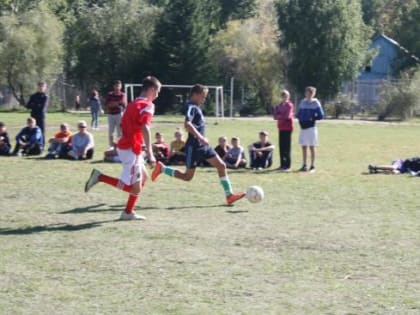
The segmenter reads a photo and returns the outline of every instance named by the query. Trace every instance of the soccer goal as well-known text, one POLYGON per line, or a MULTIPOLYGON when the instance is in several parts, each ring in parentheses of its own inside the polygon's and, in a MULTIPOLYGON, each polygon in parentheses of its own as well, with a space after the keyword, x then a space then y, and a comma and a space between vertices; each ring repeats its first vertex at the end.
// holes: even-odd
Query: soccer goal
MULTIPOLYGON (((214 109, 215 117, 224 117, 225 108, 224 107, 224 93, 223 86, 218 86, 210 85, 206 87, 208 87, 210 93, 214 94, 214 109)), ((128 101, 129 102, 135 99, 140 93, 141 88, 143 84, 132 83, 124 84, 125 93, 128 101)), ((162 85, 162 88, 169 89, 175 89, 181 91, 188 92, 193 85, 162 85)))

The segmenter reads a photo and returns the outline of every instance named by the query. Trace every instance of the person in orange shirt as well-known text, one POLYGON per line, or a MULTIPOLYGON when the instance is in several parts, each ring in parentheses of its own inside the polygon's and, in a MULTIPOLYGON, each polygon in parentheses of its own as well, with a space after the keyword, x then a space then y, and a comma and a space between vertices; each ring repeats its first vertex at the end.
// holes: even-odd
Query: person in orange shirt
POLYGON ((60 131, 56 133, 54 137, 50 139, 49 140, 49 144, 48 153, 46 156, 47 159, 54 159, 56 158, 65 156, 65 151, 67 150, 72 134, 69 128, 68 124, 64 123, 60 125, 60 131))

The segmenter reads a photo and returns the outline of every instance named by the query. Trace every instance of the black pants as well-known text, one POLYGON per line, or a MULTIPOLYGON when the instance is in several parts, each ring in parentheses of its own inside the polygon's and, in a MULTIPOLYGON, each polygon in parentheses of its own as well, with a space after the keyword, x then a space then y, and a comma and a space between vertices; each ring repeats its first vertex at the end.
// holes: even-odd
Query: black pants
POLYGON ((266 168, 271 167, 272 163, 272 153, 274 152, 267 152, 269 151, 262 152, 262 155, 258 155, 257 153, 258 152, 250 151, 250 164, 251 168, 266 168))
POLYGON ((46 143, 45 134, 45 117, 41 117, 37 116, 39 117, 32 117, 36 119, 36 122, 37 126, 41 129, 43 138, 43 142, 44 144, 46 143))
POLYGON ((279 131, 279 139, 280 159, 280 167, 282 168, 289 169, 291 166, 291 141, 292 131, 279 131))

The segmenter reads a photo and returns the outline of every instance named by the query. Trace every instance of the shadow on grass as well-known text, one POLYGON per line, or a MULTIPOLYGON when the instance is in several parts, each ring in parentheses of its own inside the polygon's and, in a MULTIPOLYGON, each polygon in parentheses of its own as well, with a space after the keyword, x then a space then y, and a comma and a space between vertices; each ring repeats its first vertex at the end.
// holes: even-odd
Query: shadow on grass
MULTIPOLYGON (((228 207, 232 207, 229 205, 223 204, 220 204, 216 205, 208 205, 204 206, 204 205, 199 206, 195 205, 187 206, 181 206, 167 207, 163 209, 170 210, 179 210, 194 209, 198 209, 213 208, 228 207)), ((141 209, 144 210, 144 208, 141 209)))
POLYGON ((36 233, 49 232, 55 232, 59 231, 68 232, 84 230, 98 227, 105 223, 109 223, 119 221, 117 220, 109 220, 105 221, 91 222, 88 223, 72 225, 73 224, 66 224, 62 223, 46 225, 42 226, 35 226, 22 228, 12 229, 0 229, 0 235, 27 235, 36 233))
POLYGON ((226 213, 233 214, 237 214, 246 213, 250 212, 247 210, 227 210, 226 213))
MULTIPOLYGON (((77 214, 84 213, 107 212, 122 211, 123 208, 124 210, 125 205, 121 204, 122 205, 107 205, 103 203, 98 204, 85 207, 80 207, 69 210, 63 211, 64 212, 59 212, 59 214, 77 214), (103 207, 105 208, 100 208, 103 207)), ((142 207, 141 210, 152 210, 157 209, 159 208, 153 207, 142 207)))

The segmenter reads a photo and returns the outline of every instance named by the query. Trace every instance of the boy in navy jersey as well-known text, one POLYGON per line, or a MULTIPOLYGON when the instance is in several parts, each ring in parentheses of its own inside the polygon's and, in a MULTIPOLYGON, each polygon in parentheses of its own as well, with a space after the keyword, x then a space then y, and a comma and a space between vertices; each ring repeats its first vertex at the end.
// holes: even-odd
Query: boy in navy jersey
POLYGON ((194 176, 197 165, 201 162, 206 161, 212 166, 216 168, 222 185, 225 192, 227 203, 232 204, 236 201, 244 197, 245 193, 240 193, 234 194, 232 188, 230 181, 227 175, 226 165, 225 164, 210 145, 205 135, 205 123, 203 114, 200 107, 203 105, 208 94, 208 88, 199 84, 197 84, 192 87, 190 94, 190 100, 187 104, 185 118, 185 127, 188 132, 188 137, 185 148, 186 154, 186 171, 182 172, 166 166, 162 163, 158 162, 152 174, 152 181, 155 181, 160 174, 163 173, 171 177, 186 181, 190 181, 194 176))

